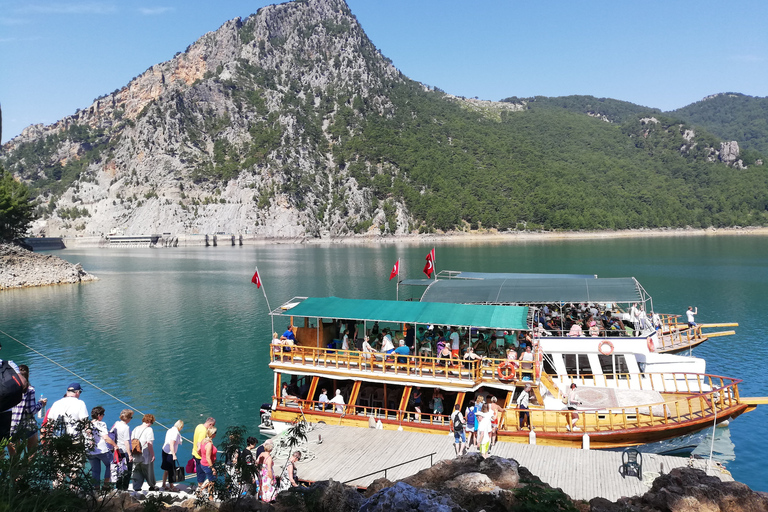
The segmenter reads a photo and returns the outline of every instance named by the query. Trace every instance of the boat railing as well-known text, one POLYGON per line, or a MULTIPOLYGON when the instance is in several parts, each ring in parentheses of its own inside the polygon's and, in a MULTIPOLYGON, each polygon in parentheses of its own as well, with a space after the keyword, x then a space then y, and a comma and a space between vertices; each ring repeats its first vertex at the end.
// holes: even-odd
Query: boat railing
POLYGON ((680 322, 681 315, 675 315, 665 314, 661 316, 662 324, 662 328, 658 338, 661 346, 656 348, 662 350, 676 348, 681 346, 694 345, 703 339, 702 328, 699 324, 692 328, 685 322, 680 322))
POLYGON ((273 344, 271 357, 273 362, 307 365, 317 368, 356 370, 378 374, 414 376, 443 379, 456 379, 477 384, 481 382, 506 383, 522 383, 528 381, 534 382, 535 378, 541 371, 541 358, 533 362, 523 362, 516 360, 485 358, 472 360, 452 358, 451 359, 420 355, 404 355, 375 352, 308 347, 296 345, 288 347, 273 344))
POLYGON ((481 360, 450 359, 418 355, 403 355, 394 353, 368 352, 349 350, 309 347, 295 345, 288 347, 273 344, 271 358, 273 362, 304 365, 318 369, 322 368, 369 372, 373 374, 411 376, 415 376, 442 379, 455 379, 477 383, 481 378, 481 360))
POLYGON ((666 373, 616 373, 594 374, 564 375, 551 375, 553 381, 563 384, 566 389, 573 383, 582 386, 612 387, 616 388, 650 390, 665 393, 705 393, 713 389, 727 388, 732 385, 740 383, 741 379, 704 374, 677 372, 670 372, 666 373))
MULTIPOLYGON (((544 408, 535 405, 525 410, 512 406, 502 409, 499 425, 500 432, 520 430, 520 413, 530 414, 530 423, 538 433, 563 433, 569 431, 573 414, 578 414, 576 425, 582 433, 599 433, 624 430, 681 426, 727 417, 741 404, 738 389, 739 379, 703 374, 654 374, 661 377, 671 376, 675 378, 640 379, 637 383, 664 394, 661 401, 635 406, 579 407, 575 410, 544 408)), ((443 429, 447 431, 450 427, 450 416, 446 414, 419 413, 413 410, 398 410, 374 404, 347 404, 340 406, 331 403, 273 396, 280 409, 290 410, 294 408, 303 414, 316 413, 315 420, 323 420, 330 423, 338 418, 339 424, 347 418, 361 422, 383 420, 391 428, 395 425, 416 428, 443 429)), ((590 378, 595 377, 599 381, 602 376, 590 376, 582 375, 563 382, 575 382, 588 386, 590 378)))

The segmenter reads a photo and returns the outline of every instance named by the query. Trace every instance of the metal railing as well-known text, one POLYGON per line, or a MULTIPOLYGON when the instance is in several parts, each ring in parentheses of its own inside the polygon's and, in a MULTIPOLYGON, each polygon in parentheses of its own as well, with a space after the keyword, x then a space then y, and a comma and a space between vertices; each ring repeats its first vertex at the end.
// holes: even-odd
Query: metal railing
POLYGON ((384 478, 387 478, 387 471, 425 458, 428 457, 430 458, 430 468, 433 464, 433 456, 436 455, 436 451, 427 455, 421 456, 399 464, 393 465, 383 469, 364 475, 343 482, 341 483, 346 484, 353 481, 358 480, 375 475, 379 473, 384 472, 384 478))

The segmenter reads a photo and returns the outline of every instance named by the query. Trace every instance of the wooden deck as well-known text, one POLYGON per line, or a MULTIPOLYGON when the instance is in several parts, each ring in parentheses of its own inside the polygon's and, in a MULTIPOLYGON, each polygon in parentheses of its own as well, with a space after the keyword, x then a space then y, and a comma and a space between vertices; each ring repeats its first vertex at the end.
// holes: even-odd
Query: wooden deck
MULTIPOLYGON (((299 479, 306 481, 314 481, 332 479, 343 482, 422 456, 428 457, 387 471, 386 477, 393 481, 404 478, 430 466, 429 454, 434 453, 432 463, 454 457, 453 436, 400 431, 370 429, 319 424, 309 434, 306 446, 298 448, 307 451, 305 458, 297 464, 299 479)), ((614 501, 623 496, 641 495, 647 492, 662 466, 665 473, 676 467, 686 467, 691 460, 686 458, 647 454, 643 455, 643 480, 633 477, 622 478, 619 472, 622 452, 589 450, 499 442, 491 454, 515 460, 552 487, 560 488, 573 499, 588 500, 598 496, 614 501)), ((374 475, 352 481, 348 485, 366 487, 374 480, 385 475, 383 471, 374 475)), ((708 473, 726 481, 733 481, 731 475, 714 466, 708 473)), ((277 454, 274 471, 280 472, 286 461, 277 454)), ((693 466, 706 471, 707 460, 695 460, 693 466)))

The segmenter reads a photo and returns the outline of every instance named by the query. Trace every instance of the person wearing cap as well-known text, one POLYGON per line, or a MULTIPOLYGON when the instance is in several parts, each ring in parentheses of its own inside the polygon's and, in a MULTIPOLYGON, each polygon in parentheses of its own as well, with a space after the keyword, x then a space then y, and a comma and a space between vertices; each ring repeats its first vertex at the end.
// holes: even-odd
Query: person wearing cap
POLYGON ((52 425, 61 418, 64 422, 68 434, 73 435, 77 434, 77 424, 81 421, 90 418, 85 402, 79 398, 83 390, 81 386, 78 382, 72 382, 67 388, 66 394, 52 405, 48 413, 47 419, 52 425))

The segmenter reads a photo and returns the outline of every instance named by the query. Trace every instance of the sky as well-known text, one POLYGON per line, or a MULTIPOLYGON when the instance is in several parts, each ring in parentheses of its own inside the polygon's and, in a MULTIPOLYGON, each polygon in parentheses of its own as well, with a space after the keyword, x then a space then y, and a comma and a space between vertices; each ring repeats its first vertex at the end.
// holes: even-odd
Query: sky
MULTIPOLYGON (((633 1, 611 0, 346 0, 373 44, 406 76, 455 95, 491 100, 512 97, 583 95, 612 98, 672 111, 719 92, 737 92, 754 96, 768 96, 768 0, 655 0, 633 1)), ((152 65, 169 60, 207 32, 238 16, 244 18, 272 2, 231 0, 156 0, 136 1, 0 0, 0 102, 3 118, 3 144, 31 124, 49 124, 88 106, 98 97, 121 88, 152 65)))

